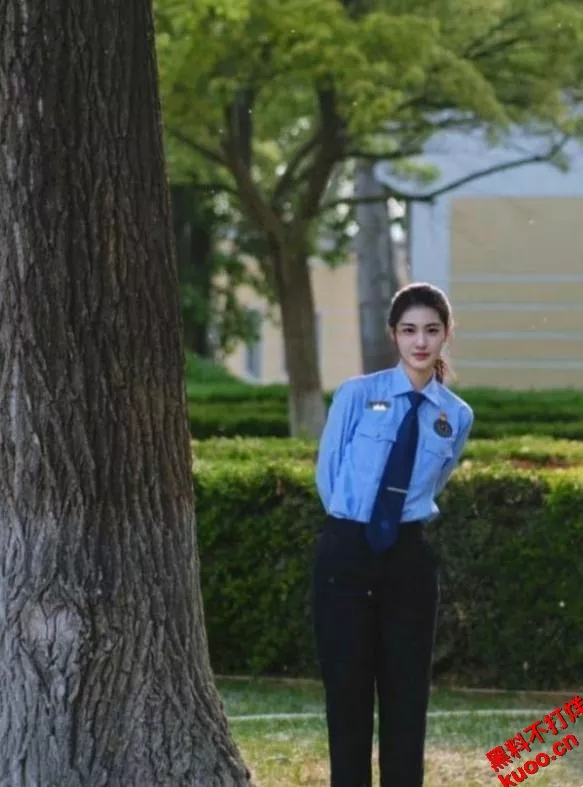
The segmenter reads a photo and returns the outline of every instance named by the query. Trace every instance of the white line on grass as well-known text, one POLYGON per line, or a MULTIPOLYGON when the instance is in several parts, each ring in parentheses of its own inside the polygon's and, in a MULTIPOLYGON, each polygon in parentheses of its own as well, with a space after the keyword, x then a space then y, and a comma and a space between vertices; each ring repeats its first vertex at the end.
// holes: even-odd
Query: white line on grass
MULTIPOLYGON (((540 714, 542 709, 481 709, 477 710, 429 711, 427 717, 449 717, 475 715, 476 716, 493 716, 497 715, 506 716, 521 716, 527 714, 540 714)), ((324 719, 324 713, 307 712, 309 713, 281 713, 233 716, 228 717, 230 722, 236 722, 269 720, 324 719)))

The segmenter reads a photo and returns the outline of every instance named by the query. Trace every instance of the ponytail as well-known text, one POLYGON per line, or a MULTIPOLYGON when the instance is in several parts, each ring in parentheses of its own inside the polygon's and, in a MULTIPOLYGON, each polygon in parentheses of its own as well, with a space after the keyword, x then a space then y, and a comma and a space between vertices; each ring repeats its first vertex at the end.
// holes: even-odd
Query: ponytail
POLYGON ((435 364, 435 375, 438 382, 443 383, 446 378, 448 378, 455 381, 456 377, 450 365, 446 359, 441 355, 436 361, 435 364))

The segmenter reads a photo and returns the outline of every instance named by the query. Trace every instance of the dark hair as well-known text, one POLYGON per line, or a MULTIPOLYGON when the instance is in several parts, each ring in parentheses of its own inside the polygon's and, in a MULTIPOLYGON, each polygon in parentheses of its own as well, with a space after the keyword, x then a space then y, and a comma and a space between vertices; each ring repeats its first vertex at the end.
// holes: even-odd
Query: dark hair
MULTIPOLYGON (((434 309, 437 313, 446 330, 450 330, 453 326, 453 318, 451 305, 445 293, 437 287, 428 283, 422 282, 409 284, 398 291, 392 299, 388 322, 389 327, 394 330, 405 312, 412 307, 425 307, 434 309)), ((446 376, 454 377, 450 366, 441 355, 437 360, 435 366, 436 377, 439 382, 443 382, 446 376)))

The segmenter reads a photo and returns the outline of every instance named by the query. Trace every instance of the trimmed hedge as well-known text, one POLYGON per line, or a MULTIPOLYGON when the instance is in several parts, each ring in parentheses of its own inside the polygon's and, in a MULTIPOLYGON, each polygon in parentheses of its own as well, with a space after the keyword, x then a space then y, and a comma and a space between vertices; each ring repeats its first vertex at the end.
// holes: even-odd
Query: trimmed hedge
POLYGON ((198 439, 203 439, 216 436, 229 437, 241 436, 260 437, 289 437, 289 428, 287 411, 280 403, 269 401, 258 400, 241 402, 232 404, 226 403, 197 403, 192 401, 188 402, 188 409, 191 435, 198 439))
MULTIPOLYGON (((526 472, 498 463, 489 468, 472 466, 457 471, 441 499, 442 518, 428 530, 442 558, 442 600, 436 651, 435 677, 442 680, 457 679, 469 685, 551 690, 580 684, 583 655, 583 595, 581 591, 581 556, 583 545, 583 470, 526 472)), ((219 461, 198 460, 194 476, 198 524, 198 539, 206 622, 214 670, 224 673, 315 675, 317 671, 313 647, 310 601, 310 574, 317 534, 324 520, 313 482, 313 464, 305 457, 298 462, 281 456, 259 462, 233 462, 226 451, 219 461)))
MULTIPOLYGON (((577 441, 557 440, 547 437, 524 436, 495 440, 478 440, 472 439, 466 444, 461 461, 488 464, 496 462, 509 462, 522 467, 572 467, 583 466, 583 442, 577 441)), ((317 442, 299 439, 255 438, 237 437, 233 439, 217 438, 193 442, 193 454, 196 461, 241 461, 263 462, 282 459, 314 463, 317 456, 317 442)))
MULTIPOLYGON (((535 434, 567 439, 583 439, 583 391, 544 391, 520 392, 486 389, 466 389, 459 392, 474 409, 476 417, 473 433, 473 437, 489 439, 528 434, 535 434)), ((250 387, 243 384, 199 385, 189 384, 189 413, 192 437, 200 439, 216 436, 288 437, 289 433, 287 405, 287 390, 286 386, 250 387)), ((326 394, 327 403, 331 402, 331 394, 326 394)))

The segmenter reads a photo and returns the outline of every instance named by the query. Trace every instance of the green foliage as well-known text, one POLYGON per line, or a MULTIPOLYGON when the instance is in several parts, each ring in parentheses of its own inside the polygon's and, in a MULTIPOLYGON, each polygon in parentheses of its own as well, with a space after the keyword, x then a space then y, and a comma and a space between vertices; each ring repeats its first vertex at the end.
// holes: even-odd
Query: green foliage
POLYGON ((253 671, 286 671, 288 664, 301 671, 311 671, 311 648, 303 654, 298 650, 298 644, 306 641, 306 627, 309 605, 307 590, 307 572, 313 548, 314 529, 308 523, 316 521, 318 516, 309 474, 290 463, 284 468, 225 462, 199 466, 195 474, 199 549, 207 630, 210 641, 214 668, 221 672, 253 671))
POLYGON ((467 685, 496 685, 502 688, 523 687, 545 689, 576 684, 577 665, 583 659, 583 646, 577 632, 583 621, 583 597, 577 587, 579 580, 578 555, 583 543, 583 473, 543 475, 511 473, 505 468, 461 474, 443 496, 444 525, 435 532, 435 542, 443 560, 442 607, 438 660, 464 675, 467 685))
MULTIPOLYGON (((245 0, 157 0, 157 43, 169 167, 173 182, 179 182, 192 170, 204 180, 203 186, 228 215, 236 216, 234 228, 246 220, 254 232, 253 243, 266 291, 311 309, 310 292, 294 290, 293 266, 305 267, 310 254, 321 254, 322 240, 344 238, 336 250, 323 253, 327 262, 338 261, 353 230, 354 202, 344 192, 357 160, 391 160, 397 172, 423 182, 437 173, 414 162, 430 137, 442 128, 486 128, 492 141, 520 123, 556 143, 556 132, 581 133, 583 122, 573 116, 573 108, 581 104, 583 79, 583 9, 579 3, 562 0, 437 0, 245 0)), ((296 345, 303 342, 307 374, 317 383, 315 338, 300 319, 294 326, 296 345)), ((197 415, 198 435, 213 432, 197 415)), ((291 363, 297 394, 305 386, 291 363)))
MULTIPOLYGON (((301 149, 316 132, 322 132, 322 90, 333 89, 335 110, 347 143, 338 151, 337 164, 351 157, 351 150, 369 150, 380 157, 408 157, 411 144, 417 146, 443 124, 443 113, 449 113, 448 125, 484 124, 502 131, 513 122, 577 131, 571 102, 581 97, 582 74, 583 14, 580 4, 546 0, 498 0, 492 3, 463 0, 372 0, 363 7, 337 0, 228 0, 200 3, 158 0, 158 53, 167 127, 180 130, 194 145, 169 143, 171 171, 180 173, 194 162, 202 162, 247 200, 244 179, 236 174, 246 151, 236 145, 250 142, 253 163, 252 178, 264 195, 277 193, 285 167, 299 156, 306 176, 319 148, 331 140, 320 139, 304 154, 301 149), (250 128, 229 129, 228 116, 245 97, 250 128)), ((288 181, 284 196, 297 208, 306 192, 303 178, 288 181)))
POLYGON ((223 244, 223 251, 217 249, 218 239, 226 234, 232 224, 232 216, 225 217, 209 197, 198 189, 197 178, 193 172, 188 183, 175 184, 171 187, 172 209, 178 268, 180 298, 185 341, 187 347, 204 355, 222 358, 231 353, 239 342, 252 341, 258 337, 258 327, 256 317, 241 300, 241 292, 247 288, 264 295, 264 282, 244 261, 240 244, 223 244))
POLYGON ((215 388, 235 386, 241 386, 241 393, 244 388, 244 384, 240 384, 239 381, 222 366, 201 357, 187 350, 185 352, 185 376, 187 388, 191 390, 196 394, 200 391, 210 391, 215 388))
MULTIPOLYGON (((209 385, 193 376, 187 382, 193 404, 202 404, 206 403, 223 404, 229 403, 237 405, 261 401, 268 402, 275 408, 281 408, 282 404, 286 402, 288 397, 288 388, 284 385, 276 384, 263 386, 246 383, 238 378, 230 377, 228 381, 222 381, 217 384, 209 385)), ((223 369, 225 368, 215 364, 215 368, 223 369)), ((225 369, 225 375, 229 374, 225 369)))
POLYGON ((504 438, 499 440, 485 439, 471 439, 464 450, 463 458, 469 462, 488 464, 499 462, 509 462, 524 466, 574 466, 583 467, 583 442, 575 440, 563 440, 531 435, 526 435, 519 437, 504 438))
POLYGON ((270 437, 265 438, 247 437, 224 438, 220 437, 203 440, 192 440, 193 455, 196 461, 211 462, 251 462, 262 465, 274 461, 284 460, 296 463, 315 462, 317 451, 317 442, 298 438, 283 439, 270 437))
MULTIPOLYGON (((583 441, 583 392, 569 390, 520 392, 494 389, 467 389, 458 391, 475 411, 475 422, 472 434, 474 438, 499 438, 522 435, 535 435, 583 441)), ((240 384, 207 387, 189 384, 189 413, 192 436, 200 439, 214 436, 289 437, 287 409, 288 388, 282 385, 256 387, 240 384)), ((330 404, 331 392, 325 398, 330 404)))
MULTIPOLYGON (((442 600, 436 651, 436 674, 443 679, 457 678, 468 685, 550 689, 575 685, 579 679, 583 650, 579 635, 583 621, 583 597, 580 591, 579 556, 583 547, 583 471, 525 472, 499 466, 461 469, 454 476, 441 499, 442 517, 429 531, 442 560, 442 600)), ((261 462, 236 461, 224 454, 213 461, 197 461, 194 474, 203 595, 213 669, 223 673, 259 673, 312 675, 316 673, 310 606, 310 575, 316 540, 323 516, 313 483, 313 468, 310 463, 277 456, 261 462)))
MULTIPOLYGON (((472 439, 468 442, 462 455, 462 462, 474 465, 489 465, 503 463, 508 463, 523 467, 583 467, 583 442, 564 440, 527 435, 496 440, 472 439)), ((247 438, 237 437, 233 439, 219 438, 193 441, 193 452, 196 461, 217 462, 235 461, 240 462, 248 461, 263 464, 271 461, 284 459, 296 463, 314 463, 317 455, 317 442, 309 440, 269 438, 247 438)))
POLYGON ((235 406, 222 403, 216 405, 211 402, 202 405, 192 402, 188 402, 188 414, 190 422, 192 436, 201 439, 214 436, 233 437, 237 435, 245 435, 266 437, 270 436, 289 437, 289 427, 287 414, 282 406, 278 404, 274 406, 272 402, 260 399, 256 401, 239 403, 235 406))

